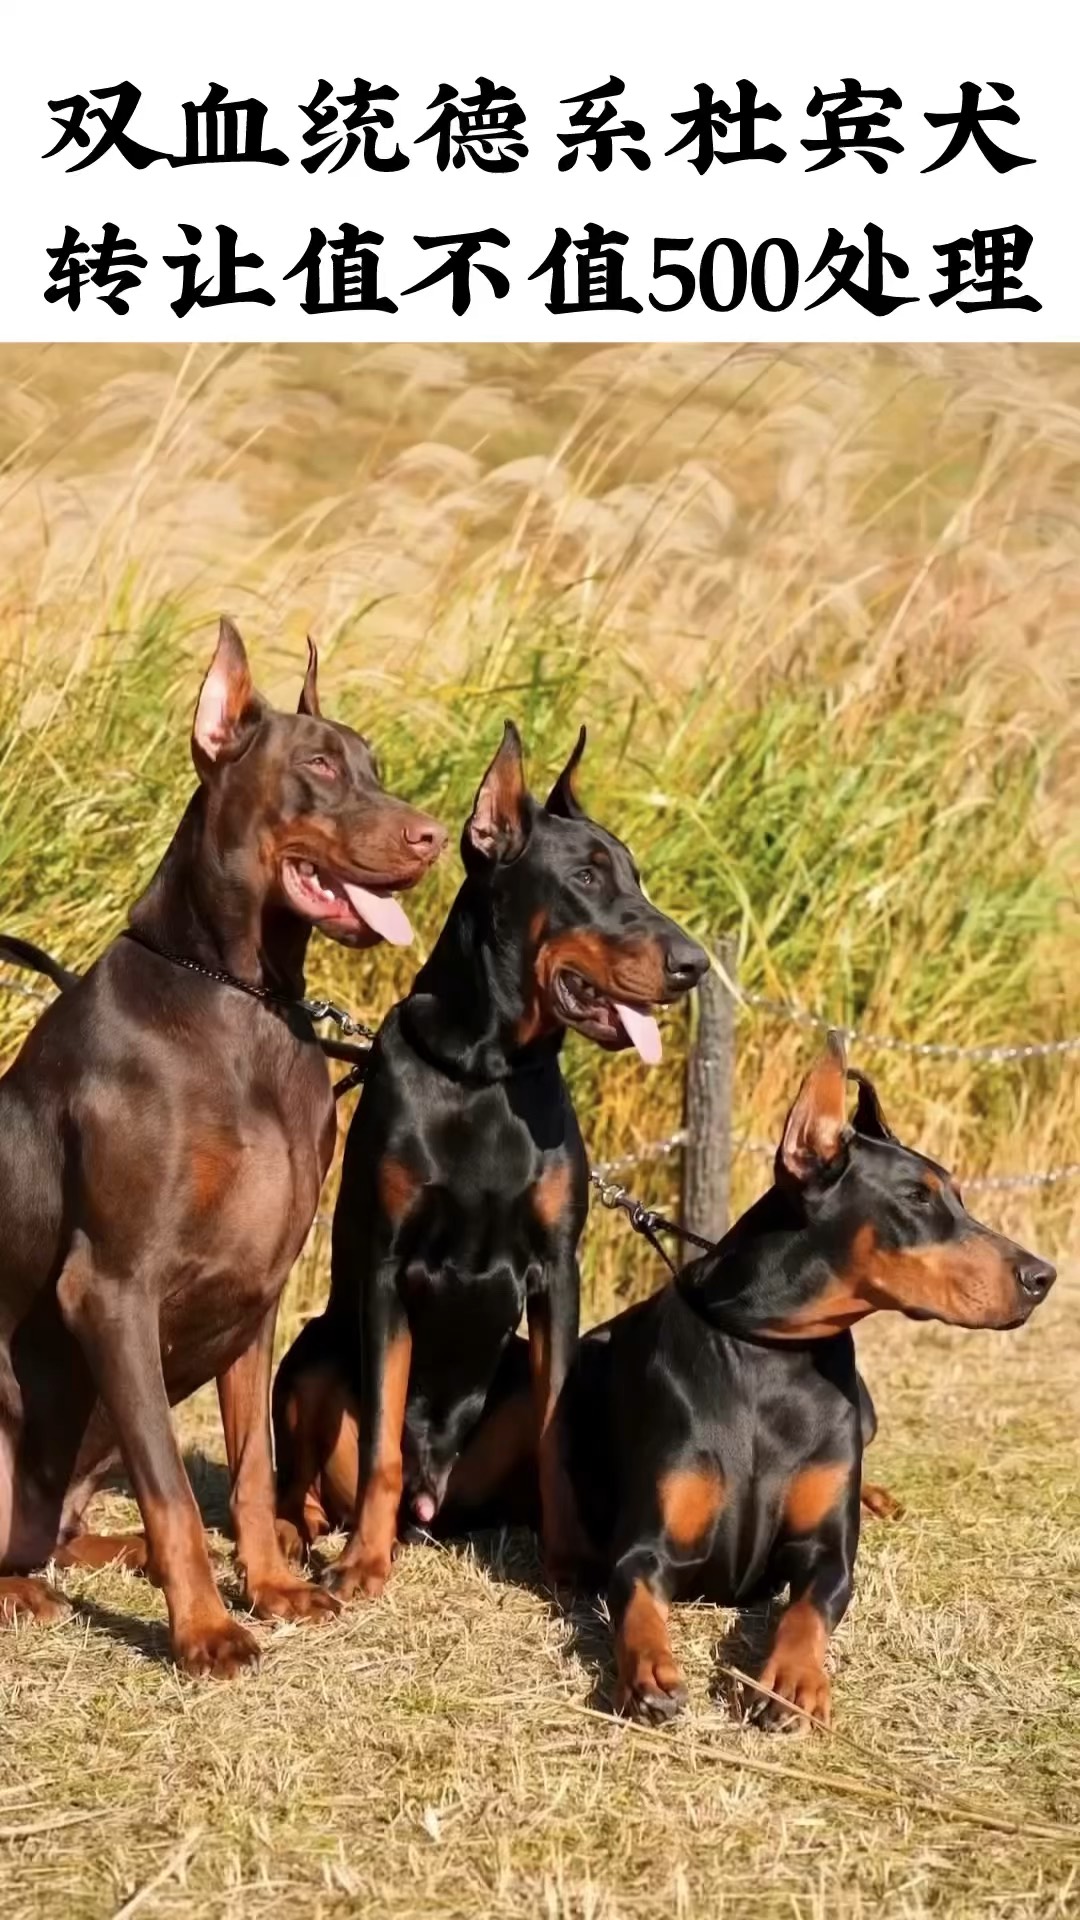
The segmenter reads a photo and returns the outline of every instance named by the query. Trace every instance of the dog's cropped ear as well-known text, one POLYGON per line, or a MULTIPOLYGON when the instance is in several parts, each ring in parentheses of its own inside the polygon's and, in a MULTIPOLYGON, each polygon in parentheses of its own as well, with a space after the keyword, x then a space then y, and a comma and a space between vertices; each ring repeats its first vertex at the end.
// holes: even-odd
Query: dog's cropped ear
POLYGON ((876 1090, 872 1082, 858 1070, 849 1068, 846 1077, 858 1087, 858 1095, 856 1107, 852 1122, 855 1132, 865 1137, 893 1143, 897 1142, 897 1137, 885 1120, 876 1090))
POLYGON ((528 796, 525 781, 522 743, 514 722, 506 720, 501 744, 477 791, 472 811, 463 832, 462 855, 467 859, 470 853, 490 862, 512 859, 523 850, 528 834, 528 796))
POLYGON ((298 714, 321 718, 321 711, 318 693, 318 653, 314 642, 308 635, 308 664, 298 704, 298 714))
POLYGON ((567 762, 555 783, 546 801, 546 811, 550 814, 567 819, 579 819, 585 816, 578 800, 576 790, 576 775, 586 744, 587 732, 584 724, 580 729, 576 744, 567 762))
POLYGON ((262 701, 254 687, 245 649, 239 633, 231 621, 222 617, 215 652, 202 684, 193 724, 192 755, 201 778, 215 763, 234 757, 246 743, 249 733, 264 711, 262 701))
POLYGON ((778 1158, 779 1164, 790 1177, 800 1182, 809 1181, 816 1174, 835 1167, 844 1153, 851 1134, 847 1119, 846 1057, 843 1036, 835 1030, 829 1030, 824 1052, 805 1077, 786 1120, 778 1158))

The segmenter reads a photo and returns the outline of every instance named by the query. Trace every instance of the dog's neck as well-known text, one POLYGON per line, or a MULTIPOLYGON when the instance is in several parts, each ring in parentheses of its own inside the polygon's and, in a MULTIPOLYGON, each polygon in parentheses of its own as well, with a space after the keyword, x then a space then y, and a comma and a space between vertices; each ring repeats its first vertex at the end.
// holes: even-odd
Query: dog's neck
POLYGON ((230 836, 203 787, 194 793, 153 877, 128 914, 131 926, 161 950, 227 973, 248 984, 299 999, 304 993, 304 966, 311 925, 270 900, 268 880, 252 836, 230 836))
POLYGON ((490 887, 484 878, 468 876, 461 887, 434 948, 399 1010, 403 1031, 419 1050, 451 1077, 491 1084, 548 1062, 556 1066, 564 1032, 561 1027, 523 1043, 530 967, 524 936, 501 924, 490 887))
POLYGON ((796 1195, 775 1184, 740 1217, 712 1251, 686 1266, 676 1283, 680 1293, 713 1330, 747 1338, 766 1337, 829 1287, 832 1274, 830 1251, 809 1223, 796 1195))

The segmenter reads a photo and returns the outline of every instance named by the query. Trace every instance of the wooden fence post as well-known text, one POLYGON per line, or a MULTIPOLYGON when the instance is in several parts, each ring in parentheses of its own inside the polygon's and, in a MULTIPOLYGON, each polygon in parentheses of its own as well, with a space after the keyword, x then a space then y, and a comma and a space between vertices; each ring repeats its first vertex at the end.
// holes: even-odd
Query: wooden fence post
MULTIPOLYGON (((734 997, 716 971, 710 970, 699 987, 697 1029, 688 1053, 684 1105, 684 1125, 687 1137, 683 1153, 682 1224, 689 1230, 710 1239, 719 1239, 728 1227, 730 1205, 736 1009, 734 997)), ((725 936, 716 943, 716 957, 728 978, 736 985, 737 948, 734 940, 725 936)))

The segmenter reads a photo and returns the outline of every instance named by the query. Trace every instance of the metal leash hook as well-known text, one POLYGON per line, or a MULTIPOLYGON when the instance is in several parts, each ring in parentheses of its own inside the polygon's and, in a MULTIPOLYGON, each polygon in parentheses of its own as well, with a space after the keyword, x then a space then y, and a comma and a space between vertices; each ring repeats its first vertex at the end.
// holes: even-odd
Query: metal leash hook
POLYGON ((358 1037, 364 1044, 360 1047, 346 1045, 323 1039, 319 1043, 327 1058, 350 1063, 350 1070, 334 1083, 333 1094, 335 1102, 364 1082, 371 1046, 376 1035, 376 1029, 356 1019, 330 1000, 323 998, 311 998, 300 1003, 314 1024, 328 1019, 345 1035, 358 1037))
POLYGON ((310 1019, 316 1023, 327 1019, 336 1025, 344 1035, 366 1038, 369 1042, 375 1039, 376 1030, 365 1023, 356 1020, 346 1011, 327 999, 314 998, 305 1000, 300 1003, 310 1019))
POLYGON ((645 1238, 664 1261, 674 1276, 678 1270, 659 1238, 660 1233, 669 1233, 704 1252, 715 1252, 715 1243, 647 1208, 623 1187, 608 1180, 602 1170, 594 1169, 589 1174, 590 1183, 596 1188, 602 1205, 611 1210, 618 1210, 625 1213, 633 1230, 645 1238))
MULTIPOLYGON (((845 1038, 854 1043, 925 1057, 978 1059, 991 1064, 1080 1053, 1080 1036, 1059 1041, 964 1047, 906 1041, 842 1028, 845 1038)), ((600 1163, 590 1175, 604 1205, 614 1208, 630 1197, 609 1179, 610 1174, 647 1161, 666 1158, 686 1144, 685 1132, 681 1131, 612 1161, 600 1163)), ((1029 1172, 981 1175, 963 1181, 968 1191, 1022 1192, 1049 1188, 1080 1177, 1080 1160, 1029 1172)), ((834 1023, 803 1009, 753 992, 731 989, 743 1005, 789 1018, 796 1024, 825 1030, 834 1023)), ((331 1019, 344 1034, 353 1035, 370 1044, 376 1031, 327 999, 313 999, 299 1003, 313 1021, 331 1019)), ((352 1062, 352 1070, 335 1085, 335 1099, 362 1082, 368 1051, 337 1049, 332 1041, 319 1042, 328 1057, 352 1062)), ((56 996, 7 977, 1 977, 0 990, 48 1005, 56 996)), ((776 1151, 771 1143, 744 1139, 733 1142, 734 1151, 769 1157, 776 1151)), ((670 1222, 663 1227, 707 1248, 708 1243, 700 1242, 670 1222)))

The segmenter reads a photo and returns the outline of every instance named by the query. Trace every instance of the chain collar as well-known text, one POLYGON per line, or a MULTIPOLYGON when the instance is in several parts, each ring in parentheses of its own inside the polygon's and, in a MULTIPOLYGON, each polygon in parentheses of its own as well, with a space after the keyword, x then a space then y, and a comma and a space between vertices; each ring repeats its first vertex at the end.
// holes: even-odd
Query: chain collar
POLYGON ((122 934, 157 956, 219 984, 234 988, 259 1001, 286 1009, 303 1011, 314 1024, 329 1019, 345 1034, 374 1039, 374 1029, 357 1020, 330 1000, 321 998, 299 999, 271 988, 259 986, 243 980, 223 969, 212 968, 190 958, 159 946, 139 930, 130 926, 122 929, 122 934))

